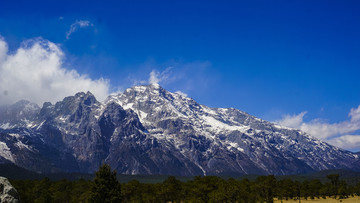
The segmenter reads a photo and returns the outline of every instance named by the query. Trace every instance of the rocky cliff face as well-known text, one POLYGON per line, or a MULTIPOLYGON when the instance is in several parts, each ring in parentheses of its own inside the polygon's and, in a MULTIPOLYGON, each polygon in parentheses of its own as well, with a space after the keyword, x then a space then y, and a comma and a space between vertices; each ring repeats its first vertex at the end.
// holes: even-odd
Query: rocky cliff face
POLYGON ((18 203, 20 202, 20 198, 19 195, 16 190, 10 183, 6 178, 2 177, 0 177, 0 202, 3 203, 18 203))
POLYGON ((316 139, 299 130, 282 127, 257 118, 239 110, 231 108, 212 108, 199 104, 194 100, 175 93, 169 92, 157 85, 140 86, 127 89, 123 94, 116 95, 108 98, 108 101, 116 102, 126 108, 134 110, 139 116, 146 129, 161 142, 169 142, 186 157, 194 163, 206 174, 227 174, 246 173, 279 174, 302 173, 332 168, 350 168, 358 170, 358 166, 352 164, 359 158, 356 154, 337 148, 316 139))
POLYGON ((11 162, 34 171, 51 172, 55 171, 76 172, 94 172, 102 162, 107 162, 120 173, 129 174, 213 175, 264 174, 289 174, 339 168, 360 170, 358 155, 335 147, 320 141, 301 131, 282 127, 257 118, 239 110, 231 108, 212 108, 199 104, 192 99, 178 94, 169 92, 157 85, 131 87, 123 93, 112 95, 103 103, 98 102, 91 93, 79 93, 55 104, 45 103, 41 109, 29 102, 22 101, 12 106, 3 107, 0 112, 8 112, 0 117, 0 154, 2 162, 11 162))

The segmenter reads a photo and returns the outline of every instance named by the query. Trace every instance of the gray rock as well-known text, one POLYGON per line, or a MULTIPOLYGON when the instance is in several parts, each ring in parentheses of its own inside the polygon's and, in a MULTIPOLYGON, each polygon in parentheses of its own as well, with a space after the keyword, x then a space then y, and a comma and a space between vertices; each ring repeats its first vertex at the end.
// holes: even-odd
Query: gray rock
POLYGON ((359 155, 327 144, 299 130, 287 128, 265 121, 233 108, 212 108, 198 103, 194 100, 185 96, 167 91, 158 85, 129 87, 124 93, 109 96, 104 103, 98 102, 94 96, 89 92, 67 97, 55 104, 45 103, 41 109, 25 101, 19 102, 15 105, 0 110, 0 162, 11 162, 33 171, 46 172, 80 172, 93 173, 104 162, 108 163, 121 174, 158 174, 190 176, 195 175, 286 174, 305 173, 328 169, 347 169, 360 171, 360 162, 359 155))
POLYGON ((0 202, 3 203, 18 203, 20 202, 20 198, 18 193, 15 188, 11 185, 7 178, 1 177, 0 178, 0 202))
POLYGON ((6 127, 23 127, 27 125, 26 121, 33 120, 34 120, 36 116, 40 110, 40 107, 36 104, 25 100, 21 100, 12 105, 2 106, 0 106, 0 126, 6 127))

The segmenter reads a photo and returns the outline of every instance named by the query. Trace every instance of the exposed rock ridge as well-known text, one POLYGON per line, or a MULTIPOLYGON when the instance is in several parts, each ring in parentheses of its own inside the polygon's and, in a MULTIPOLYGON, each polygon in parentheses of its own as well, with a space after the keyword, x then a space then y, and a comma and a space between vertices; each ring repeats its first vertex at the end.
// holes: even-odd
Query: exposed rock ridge
POLYGON ((28 102, 24 101, 0 109, 7 116, 0 116, 0 163, 11 162, 28 169, 39 172, 93 172, 104 162, 108 163, 120 173, 129 174, 209 175, 272 174, 287 174, 304 173, 327 169, 343 169, 360 170, 359 156, 355 153, 337 148, 319 140, 299 130, 287 128, 265 121, 233 108, 211 108, 200 104, 188 97, 168 91, 156 84, 145 86, 137 86, 130 88, 119 94, 109 96, 104 103, 98 102, 90 92, 74 94, 54 104, 47 102, 40 108, 28 102))

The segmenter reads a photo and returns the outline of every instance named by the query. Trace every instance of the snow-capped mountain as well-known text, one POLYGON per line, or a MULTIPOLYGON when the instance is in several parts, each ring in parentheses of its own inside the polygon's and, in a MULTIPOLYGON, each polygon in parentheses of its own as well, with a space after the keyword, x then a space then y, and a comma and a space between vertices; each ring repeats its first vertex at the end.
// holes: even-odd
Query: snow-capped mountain
POLYGON ((91 93, 79 93, 55 104, 45 103, 41 109, 35 105, 24 101, 0 109, 0 162, 12 162, 20 166, 36 171, 94 172, 102 162, 107 162, 120 173, 129 174, 212 175, 267 174, 288 174, 303 173, 327 169, 345 169, 360 170, 360 162, 357 154, 337 148, 319 140, 299 130, 287 128, 265 121, 233 108, 210 108, 180 94, 169 92, 156 84, 145 86, 136 86, 128 89, 123 93, 109 96, 104 103, 99 103, 91 93))
POLYGON ((12 105, 6 106, 0 106, 0 128, 12 128, 16 127, 25 126, 29 121, 33 120, 40 109, 38 105, 25 100, 21 100, 12 105))

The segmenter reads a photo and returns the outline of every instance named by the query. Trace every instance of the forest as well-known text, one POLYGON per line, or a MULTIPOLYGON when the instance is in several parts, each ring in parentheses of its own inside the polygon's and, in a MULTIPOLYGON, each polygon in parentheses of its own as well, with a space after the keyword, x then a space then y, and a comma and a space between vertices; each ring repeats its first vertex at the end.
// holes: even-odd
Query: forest
POLYGON ((42 203, 53 202, 58 203, 81 202, 109 203, 112 202, 218 202, 237 202, 241 203, 262 202, 274 202, 275 198, 279 200, 317 199, 334 198, 343 199, 360 194, 360 182, 353 184, 349 184, 345 181, 340 179, 339 174, 330 174, 326 176, 327 180, 324 182, 316 179, 300 181, 287 178, 279 180, 273 175, 263 176, 258 176, 255 180, 227 178, 227 179, 214 176, 197 176, 188 181, 180 181, 175 176, 170 176, 161 183, 142 183, 137 180, 133 180, 126 183, 121 183, 118 181, 116 171, 112 171, 109 165, 104 164, 97 170, 94 180, 86 180, 82 179, 71 181, 65 179, 57 181, 52 181, 48 178, 44 178, 39 180, 11 180, 12 185, 16 188, 19 194, 22 202, 37 203, 42 203))

